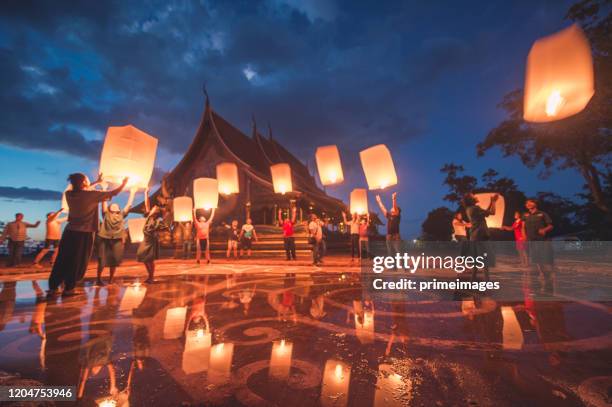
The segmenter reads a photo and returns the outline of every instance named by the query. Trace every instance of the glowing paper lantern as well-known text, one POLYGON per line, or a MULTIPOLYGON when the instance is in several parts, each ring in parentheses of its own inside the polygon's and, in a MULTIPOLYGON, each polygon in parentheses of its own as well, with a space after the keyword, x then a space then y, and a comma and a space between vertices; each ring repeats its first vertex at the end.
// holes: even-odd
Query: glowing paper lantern
POLYGON ((582 30, 575 24, 570 27, 547 37, 541 38, 534 43, 528 55, 527 62, 524 97, 524 120, 534 122, 548 122, 565 118, 580 112, 585 108, 594 93, 594 83, 593 64, 590 45, 582 30))
POLYGON ((356 213, 359 215, 368 214, 368 206, 367 189, 357 188, 352 191, 350 195, 350 211, 352 215, 356 213))
POLYGON ((283 339, 280 341, 274 341, 273 343, 270 361, 269 374, 271 377, 282 380, 288 378, 290 372, 292 356, 293 344, 283 339))
MULTIPOLYGON (((505 209, 505 201, 503 196, 499 195, 498 199, 495 206, 495 214, 490 216, 486 217, 486 223, 489 228, 501 228, 503 224, 504 215, 505 209)), ((478 206, 484 209, 488 209, 491 201, 491 197, 496 193, 479 193, 474 195, 478 200, 478 206)))
POLYGON ((99 171, 104 175, 105 180, 115 183, 121 183, 126 176, 129 177, 129 186, 134 186, 143 188, 147 187, 153 171, 158 141, 156 138, 151 136, 131 125, 117 127, 109 127, 105 139, 101 155, 99 171))
POLYGON ((325 407, 329 406, 340 407, 347 406, 350 380, 350 367, 346 364, 337 360, 331 359, 326 362, 324 370, 322 387, 321 390, 321 404, 325 407))
POLYGON ((292 182, 291 169, 288 163, 281 163, 279 164, 275 164, 270 167, 273 183, 275 193, 279 193, 284 194, 292 191, 292 182))
POLYGON ((208 370, 210 357, 211 341, 211 332, 205 332, 204 329, 199 329, 194 331, 187 331, 185 347, 182 358, 182 369, 187 374, 198 373, 208 370))
POLYGON ((143 218, 138 218, 128 219, 128 229, 131 243, 135 243, 142 242, 144 239, 144 227, 146 222, 146 218, 142 217, 143 218))
POLYGON ((397 184, 397 178, 391 154, 388 148, 383 143, 364 150, 360 152, 361 163, 365 174, 369 189, 371 190, 378 189, 382 189, 397 184))
POLYGON ((227 195, 239 192, 239 183, 238 168, 236 164, 231 162, 217 164, 216 171, 218 183, 218 191, 222 194, 227 195))
POLYGON ((234 343, 220 343, 212 347, 210 353, 210 359, 208 375, 208 381, 213 384, 221 384, 229 382, 234 347, 234 343))
POLYGON ((514 310, 511 306, 502 306, 501 310, 503 321, 503 331, 502 329, 503 345, 503 349, 513 349, 517 350, 522 348, 524 341, 523 334, 514 310))
POLYGON ((407 386, 402 376, 394 372, 391 365, 387 364, 380 364, 378 374, 374 399, 374 407, 389 407, 410 405, 411 396, 408 392, 412 386, 407 386))
MULTIPOLYGON (((198 178, 194 180, 193 185, 194 203, 196 209, 207 209, 217 208, 218 204, 218 183, 216 179, 210 178, 198 178)), ((191 212, 189 216, 191 217, 191 212)))
POLYGON ((192 212, 193 210, 193 203, 191 197, 181 196, 173 199, 173 213, 175 222, 187 222, 192 220, 193 216, 192 212))
POLYGON ((135 283, 135 284, 127 288, 120 303, 119 312, 131 311, 134 309, 139 307, 143 300, 147 290, 147 288, 142 286, 140 283, 135 283))
POLYGON ((331 185, 340 183, 344 181, 342 167, 339 152, 336 145, 330 145, 326 146, 318 147, 316 151, 316 161, 320 179, 323 185, 331 185))
POLYGON ((176 339, 181 337, 183 333, 184 328, 187 309, 186 307, 176 307, 174 308, 169 308, 166 312, 164 323, 163 332, 163 339, 176 339))

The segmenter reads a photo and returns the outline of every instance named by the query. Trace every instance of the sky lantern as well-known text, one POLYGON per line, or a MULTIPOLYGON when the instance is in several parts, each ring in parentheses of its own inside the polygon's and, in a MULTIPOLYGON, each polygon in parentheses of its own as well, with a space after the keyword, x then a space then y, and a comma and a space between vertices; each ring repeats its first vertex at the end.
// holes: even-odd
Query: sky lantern
POLYGON ((128 219, 128 229, 131 243, 138 243, 144 241, 144 227, 146 222, 146 218, 142 217, 140 218, 136 218, 128 219))
POLYGON ((270 169, 273 182, 274 192, 284 194, 292 191, 292 182, 291 169, 288 163, 280 163, 280 164, 271 165, 270 169))
MULTIPOLYGON (((503 196, 499 195, 495 208, 495 214, 490 216, 486 216, 486 223, 489 228, 501 228, 503 224, 505 208, 505 201, 503 196)), ((478 206, 484 209, 488 209, 492 196, 497 193, 479 193, 474 195, 478 201, 478 206)))
POLYGON ((270 361, 269 374, 272 377, 278 379, 287 379, 289 376, 291 366, 293 343, 289 342, 284 339, 279 341, 274 341, 273 343, 270 361))
POLYGON ((147 187, 153 172, 158 140, 144 132, 131 125, 115 127, 108 128, 101 155, 99 172, 103 174, 106 181, 119 184, 125 177, 129 177, 128 186, 143 188, 147 187))
POLYGON ((339 152, 336 145, 329 145, 327 146, 322 146, 317 148, 315 156, 320 180, 324 186, 337 184, 343 182, 344 178, 339 152))
POLYGON ((524 341, 523 334, 514 309, 510 306, 502 306, 501 310, 503 321, 502 338, 503 336, 503 349, 509 349, 518 350, 522 348, 524 341))
POLYGON ((164 322, 163 331, 163 339, 178 339, 183 335, 185 323, 187 308, 185 307, 176 307, 167 309, 164 322))
POLYGON ((347 405, 351 370, 349 366, 345 363, 334 359, 331 359, 326 362, 323 375, 323 379, 320 398, 322 406, 344 407, 347 405))
POLYGON ((211 333, 206 331, 203 329, 199 329, 195 330, 188 330, 186 334, 185 345, 182 357, 182 369, 186 374, 190 374, 202 372, 208 370, 212 337, 211 333))
POLYGON ((536 40, 528 54, 524 93, 524 120, 531 122, 548 122, 565 118, 578 113, 584 109, 594 94, 594 78, 591 48, 587 39, 582 30, 576 24, 549 36, 536 40))
POLYGON ((368 203, 367 190, 364 188, 355 188, 350 194, 350 213, 353 214, 357 213, 359 215, 363 215, 368 213, 368 203))
POLYGON ((367 182, 370 190, 379 189, 383 189, 397 184, 397 178, 391 154, 386 145, 380 144, 364 150, 360 152, 360 158, 367 182))
POLYGON ((220 384, 227 383, 230 378, 231 366, 233 357, 234 343, 220 343, 211 347, 210 353, 208 377, 208 381, 213 384, 220 384))
MULTIPOLYGON (((213 208, 217 208, 219 191, 217 180, 212 178, 198 178, 193 181, 194 207, 197 209, 203 209, 208 210, 213 208)), ((191 208, 190 213, 189 217, 191 217, 191 208)))
POLYGON ((186 196, 181 196, 173 199, 173 206, 174 222, 186 222, 191 221, 193 217, 192 213, 193 209, 193 203, 191 198, 186 196))
POLYGON ((216 172, 218 184, 218 192, 224 195, 228 195, 239 192, 239 183, 238 168, 236 164, 232 162, 226 162, 216 165, 216 172))

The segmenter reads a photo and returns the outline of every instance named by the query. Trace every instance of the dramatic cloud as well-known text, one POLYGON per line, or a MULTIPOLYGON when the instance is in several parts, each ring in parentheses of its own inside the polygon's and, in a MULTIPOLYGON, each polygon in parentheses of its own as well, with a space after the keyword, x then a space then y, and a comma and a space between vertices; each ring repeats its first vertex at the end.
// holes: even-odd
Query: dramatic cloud
POLYGON ((62 192, 35 188, 24 187, 16 188, 14 187, 0 186, 0 199, 20 200, 41 201, 59 201, 61 198, 62 192))

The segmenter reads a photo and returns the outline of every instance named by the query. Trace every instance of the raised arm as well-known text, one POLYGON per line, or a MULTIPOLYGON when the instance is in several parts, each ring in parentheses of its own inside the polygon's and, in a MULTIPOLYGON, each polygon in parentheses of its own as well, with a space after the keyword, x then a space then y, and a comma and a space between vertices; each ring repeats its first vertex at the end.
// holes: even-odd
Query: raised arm
POLYGON ((48 219, 50 221, 54 221, 64 210, 64 208, 60 208, 60 209, 52 214, 48 219))
POLYGON ((381 200, 380 195, 376 195, 376 200, 382 212, 385 217, 387 216, 387 210, 381 200))
POLYGON ((90 187, 94 187, 94 186, 99 184, 103 182, 103 174, 99 172, 98 177, 94 182, 90 184, 90 187))
POLYGON ((496 203, 499 197, 499 194, 496 194, 491 197, 488 209, 487 208, 487 212, 491 215, 495 215, 496 209, 496 203))
POLYGON ((109 197, 113 197, 117 195, 124 189, 128 182, 129 178, 127 177, 125 177, 122 182, 118 187, 114 189, 109 192, 109 197))
POLYGON ((24 223, 27 229, 28 228, 35 228, 39 226, 40 222, 40 220, 38 221, 37 222, 33 224, 25 222, 24 223))
MULTIPOLYGON (((102 212, 103 214, 107 212, 108 208, 108 204, 106 200, 102 201, 102 212)), ((101 187, 103 191, 107 191, 107 189, 108 185, 105 183, 101 183, 101 187)))
POLYGON ((144 199, 145 211, 147 214, 150 210, 149 196, 148 192, 149 192, 148 186, 145 190, 144 195, 144 199))
POLYGON ((123 210, 124 216, 128 216, 127 215, 129 212, 133 203, 137 189, 136 187, 132 187, 130 190, 130 194, 129 195, 128 200, 123 210))
POLYGON ((392 208, 393 208, 395 213, 399 212, 398 211, 397 198, 397 192, 394 192, 392 195, 392 208))
POLYGON ((207 223, 211 224, 214 218, 216 210, 216 208, 212 208, 211 213, 211 215, 208 220, 207 223))
POLYGON ((295 205, 291 207, 291 223, 294 224, 295 224, 296 220, 297 208, 295 205))
POLYGON ((343 210, 342 212, 343 222, 346 224, 348 224, 348 220, 347 219, 346 214, 343 210))

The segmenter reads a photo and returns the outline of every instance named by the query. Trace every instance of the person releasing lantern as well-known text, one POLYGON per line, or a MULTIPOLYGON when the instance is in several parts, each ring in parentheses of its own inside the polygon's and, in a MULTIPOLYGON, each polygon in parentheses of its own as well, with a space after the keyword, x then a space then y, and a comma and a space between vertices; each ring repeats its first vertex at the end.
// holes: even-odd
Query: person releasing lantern
POLYGON ((131 125, 115 127, 108 128, 101 155, 99 172, 105 174, 106 180, 115 183, 119 183, 124 177, 129 177, 129 186, 143 188, 147 187, 153 171, 158 141, 155 137, 153 137, 131 125))
POLYGON ((225 162, 217 165, 216 170, 218 185, 218 192, 224 195, 228 195, 239 192, 239 183, 238 168, 236 164, 231 162, 225 162))
POLYGON ((330 145, 317 148, 315 156, 320 179, 324 186, 337 184, 343 182, 344 179, 340 157, 338 149, 336 145, 330 145))
POLYGON ((570 27, 534 42, 527 59, 524 96, 524 120, 531 122, 548 122, 565 118, 578 113, 584 109, 594 94, 594 81, 593 64, 590 45, 582 30, 575 24, 570 27))
POLYGON ((288 163, 280 163, 271 166, 270 169, 273 182, 274 191, 277 193, 284 194, 293 190, 292 181, 291 169, 288 163))
POLYGON ((364 150, 360 152, 361 163, 365 174, 369 189, 371 190, 378 189, 383 189, 397 184, 397 177, 390 151, 385 145, 379 144, 364 150))

